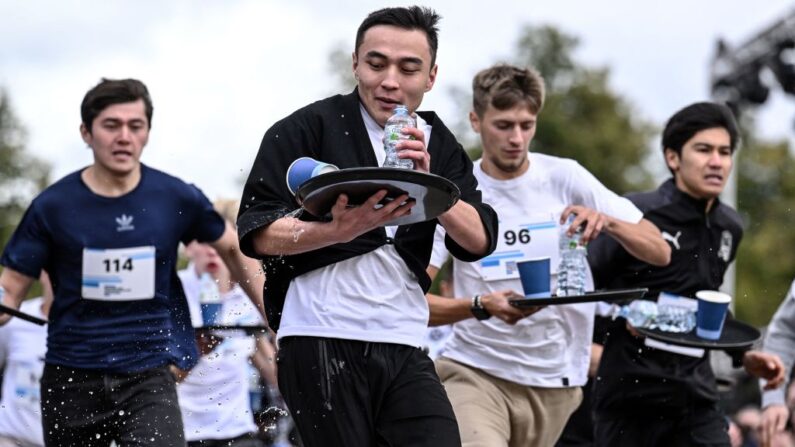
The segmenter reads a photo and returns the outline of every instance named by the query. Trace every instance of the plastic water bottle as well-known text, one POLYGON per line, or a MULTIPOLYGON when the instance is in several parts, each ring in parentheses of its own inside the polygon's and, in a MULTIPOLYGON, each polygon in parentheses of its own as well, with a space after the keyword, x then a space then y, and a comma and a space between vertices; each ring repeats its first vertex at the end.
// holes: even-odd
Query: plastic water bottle
POLYGON ((200 282, 199 302, 201 309, 203 325, 210 326, 218 324, 218 317, 221 310, 222 304, 219 287, 217 283, 209 273, 206 272, 201 275, 200 282))
POLYGON ((386 156, 383 166, 397 168, 410 169, 414 169, 414 162, 410 159, 399 159, 396 146, 399 141, 412 139, 412 137, 401 132, 402 129, 408 127, 416 127, 416 123, 413 117, 409 113, 406 105, 398 105, 394 110, 394 114, 388 119, 385 125, 384 141, 384 148, 386 156))
POLYGON ((665 332, 682 333, 690 332, 696 325, 696 315, 692 310, 681 306, 669 305, 658 305, 658 315, 655 324, 656 328, 665 332))
POLYGON ((585 292, 585 285, 587 273, 587 262, 586 258, 587 252, 586 248, 579 243, 582 235, 582 230, 578 228, 576 232, 571 236, 567 236, 567 231, 576 216, 572 214, 561 228, 559 241, 560 261, 558 268, 556 295, 561 297, 583 295, 585 292))
POLYGON ((650 328, 657 317, 658 310, 657 305, 654 301, 642 300, 636 300, 627 305, 620 307, 616 313, 614 313, 613 318, 622 317, 626 319, 633 327, 646 328, 650 328))
POLYGON ((686 333, 692 331, 696 324, 695 314, 693 310, 681 306, 671 305, 658 305, 655 302, 646 300, 636 300, 629 304, 621 307, 614 312, 613 319, 619 317, 623 317, 634 327, 653 329, 658 329, 665 332, 678 333, 686 333))

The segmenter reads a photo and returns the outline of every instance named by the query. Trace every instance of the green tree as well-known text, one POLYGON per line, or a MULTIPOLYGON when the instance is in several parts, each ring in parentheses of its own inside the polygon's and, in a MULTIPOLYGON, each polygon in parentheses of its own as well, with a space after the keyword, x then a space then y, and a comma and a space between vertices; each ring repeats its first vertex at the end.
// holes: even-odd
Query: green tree
POLYGON ((0 89, 0 247, 4 247, 7 241, 33 196, 45 186, 48 182, 50 168, 47 164, 25 152, 26 133, 13 112, 8 94, 4 89, 0 89))
POLYGON ((352 52, 344 42, 338 42, 334 47, 328 57, 328 62, 332 76, 335 80, 332 86, 332 90, 329 94, 347 93, 353 90, 357 83, 354 77, 352 67, 352 52))
POLYGON ((792 149, 786 141, 776 142, 757 141, 746 132, 743 147, 737 156, 735 168, 738 175, 738 188, 737 205, 746 225, 744 237, 737 256, 736 312, 739 319, 757 325, 766 325, 786 294, 795 274, 795 232, 790 228, 794 220, 795 200, 795 159, 792 149))

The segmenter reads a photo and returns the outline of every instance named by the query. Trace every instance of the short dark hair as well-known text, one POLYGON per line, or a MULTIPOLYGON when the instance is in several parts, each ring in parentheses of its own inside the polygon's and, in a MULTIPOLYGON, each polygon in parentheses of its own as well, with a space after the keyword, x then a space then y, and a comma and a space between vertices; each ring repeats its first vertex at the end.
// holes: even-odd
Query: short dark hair
POLYGON ((370 13, 361 24, 357 31, 355 45, 355 51, 357 55, 367 30, 378 25, 388 25, 410 30, 418 29, 426 34, 427 39, 430 50, 431 62, 431 68, 435 63, 438 46, 438 22, 442 17, 429 7, 412 6, 410 7, 390 7, 381 9, 370 13))
POLYGON ((714 128, 723 128, 729 133, 731 151, 735 150, 739 142, 739 135, 738 126, 733 113, 729 107, 725 105, 711 102, 698 102, 685 107, 674 114, 667 122, 662 134, 662 148, 663 152, 668 149, 672 150, 681 156, 682 147, 697 133, 703 130, 714 128))
POLYGON ((518 104, 525 103, 533 114, 538 114, 543 106, 545 94, 545 88, 543 79, 537 71, 529 68, 521 68, 505 64, 498 64, 481 71, 475 76, 472 83, 473 93, 473 110, 481 118, 490 104, 499 110, 506 110, 512 108, 518 104))
POLYGON ((107 107, 114 104, 133 102, 139 100, 143 100, 145 107, 145 112, 150 130, 152 125, 153 105, 147 87, 140 81, 136 79, 125 79, 117 80, 102 78, 100 82, 86 93, 81 104, 81 115, 82 123, 90 134, 92 130, 92 124, 95 118, 107 107))

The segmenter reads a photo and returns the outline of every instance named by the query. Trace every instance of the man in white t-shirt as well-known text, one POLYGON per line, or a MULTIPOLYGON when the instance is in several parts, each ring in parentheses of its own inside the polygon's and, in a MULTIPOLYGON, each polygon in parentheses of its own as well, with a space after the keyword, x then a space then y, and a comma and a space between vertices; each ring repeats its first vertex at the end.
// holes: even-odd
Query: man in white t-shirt
MULTIPOLYGON (((200 341, 202 355, 198 363, 178 385, 177 392, 188 446, 210 446, 259 447, 264 445, 256 436, 257 429, 250 404, 249 385, 252 374, 258 374, 251 367, 249 360, 255 353, 255 339, 237 331, 225 331, 210 339, 200 341)), ((240 287, 231 281, 231 274, 218 253, 209 245, 194 241, 187 246, 186 252, 191 261, 187 268, 178 272, 188 303, 194 328, 203 325, 199 296, 204 292, 220 296, 222 305, 215 324, 231 326, 255 326, 263 324, 260 314, 240 287), (202 281, 203 275, 209 275, 210 281, 202 281), (209 285, 213 290, 203 290, 209 285)))
MULTIPOLYGON (((42 374, 46 349, 47 326, 41 326, 14 317, 8 324, 0 327, 0 365, 3 369, 2 388, 2 398, 0 398, 0 447, 38 447, 44 445, 42 430, 40 388, 40 381, 42 374)), ((19 309, 25 313, 46 320, 53 298, 53 294, 48 275, 43 272, 40 277, 42 288, 42 296, 24 301, 19 309)))
POLYGON ((262 260, 268 284, 264 292, 268 325, 278 332, 278 385, 293 416, 303 444, 308 447, 384 445, 443 447, 461 445, 454 413, 431 360, 421 349, 429 313, 425 295, 430 285, 427 269, 437 223, 447 228, 447 246, 455 258, 476 261, 494 251, 497 217, 491 207, 482 203, 468 156, 436 113, 417 111, 426 93, 432 89, 437 74, 438 14, 427 7, 387 7, 369 14, 359 26, 351 64, 358 83, 353 93, 322 99, 292 113, 266 131, 244 189, 238 223, 242 252, 262 260), (384 126, 398 104, 404 104, 418 123, 401 131, 414 138, 398 142, 399 157, 414 160, 414 172, 405 172, 408 177, 426 178, 427 173, 445 177, 459 187, 460 199, 437 218, 397 227, 388 224, 418 209, 406 193, 380 206, 388 191, 381 190, 356 207, 354 195, 339 194, 327 220, 303 211, 284 180, 291 162, 301 157, 312 157, 343 169, 380 167, 386 155, 383 148, 384 126))
MULTIPOLYGON (((665 265, 670 259, 670 249, 655 226, 643 218, 642 214, 632 203, 610 191, 576 161, 528 152, 544 97, 543 81, 536 71, 498 64, 477 74, 473 82, 474 110, 469 114, 472 127, 482 137, 483 157, 473 167, 485 201, 499 214, 499 241, 494 254, 478 262, 470 263, 453 260, 455 300, 428 295, 432 325, 454 323, 453 334, 436 366, 454 408, 464 446, 551 446, 559 436, 569 416, 579 405, 589 366, 595 304, 557 305, 541 309, 519 310, 507 301, 522 290, 515 267, 515 261, 549 256, 553 279, 557 269, 559 228, 569 215, 576 214, 568 232, 583 226, 582 240, 584 244, 604 232, 617 239, 628 251, 652 264, 665 265), (528 229, 530 238, 510 238, 508 232, 518 233, 528 229)), ((444 247, 444 229, 437 231, 429 272, 432 277, 448 256, 444 247)))

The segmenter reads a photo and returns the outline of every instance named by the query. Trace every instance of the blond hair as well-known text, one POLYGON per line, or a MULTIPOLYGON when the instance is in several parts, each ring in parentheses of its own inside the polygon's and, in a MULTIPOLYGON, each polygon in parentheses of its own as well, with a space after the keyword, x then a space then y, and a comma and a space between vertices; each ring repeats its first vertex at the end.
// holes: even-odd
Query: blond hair
POLYGON ((506 64, 498 64, 481 71, 474 77, 472 85, 473 89, 473 110, 481 118, 490 105, 499 110, 506 110, 514 107, 519 104, 526 104, 533 114, 538 114, 543 106, 545 94, 545 87, 543 79, 537 71, 531 68, 521 68, 506 64))

